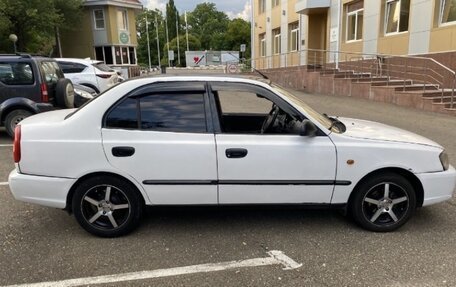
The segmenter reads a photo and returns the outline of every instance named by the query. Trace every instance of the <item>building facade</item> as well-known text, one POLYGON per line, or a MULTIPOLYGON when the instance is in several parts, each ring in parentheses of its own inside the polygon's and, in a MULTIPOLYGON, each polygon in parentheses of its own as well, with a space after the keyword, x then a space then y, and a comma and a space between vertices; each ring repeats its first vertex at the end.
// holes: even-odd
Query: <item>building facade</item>
POLYGON ((143 8, 139 0, 85 0, 83 6, 83 16, 80 27, 70 32, 61 35, 61 53, 62 57, 83 58, 89 58, 104 61, 106 64, 114 66, 129 66, 137 64, 136 47, 137 49, 136 14, 143 8))
MULTIPOLYGON (((453 53, 456 49, 456 0, 253 0, 252 41, 252 57, 257 68, 273 68, 300 65, 304 65, 323 57, 330 61, 340 60, 347 53, 394 55, 430 55, 442 59, 456 58, 453 53), (316 50, 324 50, 333 52, 320 52, 316 50)), ((456 60, 452 59, 453 63, 448 66, 456 67, 456 60)))

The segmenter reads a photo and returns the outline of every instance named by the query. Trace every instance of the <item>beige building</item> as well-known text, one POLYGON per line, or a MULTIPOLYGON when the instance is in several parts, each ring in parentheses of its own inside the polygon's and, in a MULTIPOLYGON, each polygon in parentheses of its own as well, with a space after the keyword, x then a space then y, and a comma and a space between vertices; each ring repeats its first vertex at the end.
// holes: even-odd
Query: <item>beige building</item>
POLYGON ((84 58, 89 58, 104 61, 106 64, 114 66, 129 66, 136 65, 137 61, 136 50, 137 45, 136 18, 136 14, 143 8, 139 0, 84 0, 83 15, 80 27, 70 33, 61 35, 61 50, 63 57, 84 58))
MULTIPOLYGON (((360 53, 366 55, 382 54, 387 55, 426 55, 444 52, 452 52, 456 50, 456 0, 271 0, 253 0, 252 41, 252 57, 257 68, 273 68, 309 64, 324 56, 330 61, 343 61, 342 57, 346 57, 347 53, 360 53), (334 51, 328 54, 314 50, 334 51)), ((451 62, 450 67, 456 66, 451 62)))

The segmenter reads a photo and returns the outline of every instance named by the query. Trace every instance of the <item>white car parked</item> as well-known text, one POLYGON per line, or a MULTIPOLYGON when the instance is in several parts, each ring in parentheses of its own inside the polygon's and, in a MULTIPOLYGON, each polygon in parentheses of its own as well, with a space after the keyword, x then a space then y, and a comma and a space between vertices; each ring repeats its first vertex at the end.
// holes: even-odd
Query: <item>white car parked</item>
POLYGON ((56 60, 64 73, 65 77, 69 79, 74 83, 90 87, 98 93, 100 93, 113 86, 119 83, 119 77, 117 72, 105 64, 101 61, 85 59, 67 58, 57 58, 56 60))
POLYGON ((229 77, 157 77, 131 80, 120 84, 78 110, 64 110, 41 114, 26 119, 17 127, 14 145, 14 158, 16 165, 9 178, 11 191, 17 200, 63 209, 73 212, 80 225, 88 231, 99 236, 116 236, 128 233, 138 225, 144 205, 227 205, 250 204, 300 204, 345 207, 362 227, 375 231, 392 231, 405 223, 417 207, 426 206, 451 199, 456 183, 456 173, 442 147, 433 141, 403 130, 378 123, 355 119, 327 117, 316 112, 290 93, 276 85, 250 79, 229 77))

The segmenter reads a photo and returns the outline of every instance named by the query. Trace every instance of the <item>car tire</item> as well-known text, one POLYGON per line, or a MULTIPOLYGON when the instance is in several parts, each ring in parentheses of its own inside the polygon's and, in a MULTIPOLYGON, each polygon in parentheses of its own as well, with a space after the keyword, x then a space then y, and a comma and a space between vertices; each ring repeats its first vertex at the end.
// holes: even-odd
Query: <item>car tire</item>
POLYGON ((74 87, 70 79, 59 79, 56 86, 56 102, 58 107, 63 108, 74 108, 74 87))
POLYGON ((409 220, 416 208, 416 196, 415 191, 411 183, 404 177, 394 173, 383 173, 364 179, 357 188, 353 197, 350 202, 349 206, 352 217, 360 226, 368 230, 378 232, 387 232, 396 230, 409 220))
POLYGON ((136 188, 132 184, 117 177, 101 175, 89 178, 85 180, 76 187, 72 201, 72 209, 76 219, 83 228, 90 233, 102 237, 116 237, 128 234, 134 230, 139 224, 143 209, 143 202, 140 194, 136 188))
POLYGON ((30 111, 22 109, 18 109, 10 112, 6 115, 5 120, 5 127, 7 134, 13 138, 14 138, 14 134, 16 126, 20 122, 24 119, 32 115, 30 111))

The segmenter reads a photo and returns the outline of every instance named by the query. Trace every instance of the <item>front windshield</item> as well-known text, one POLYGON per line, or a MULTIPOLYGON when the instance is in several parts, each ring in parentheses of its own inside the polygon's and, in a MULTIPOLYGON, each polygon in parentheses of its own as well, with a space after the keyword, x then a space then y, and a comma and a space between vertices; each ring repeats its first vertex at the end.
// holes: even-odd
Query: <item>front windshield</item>
POLYGON ((317 121, 323 126, 328 129, 334 128, 334 124, 333 126, 332 123, 331 119, 319 113, 312 108, 303 101, 286 90, 282 87, 277 85, 278 84, 271 84, 272 87, 280 93, 287 97, 293 104, 300 107, 313 119, 317 121))

